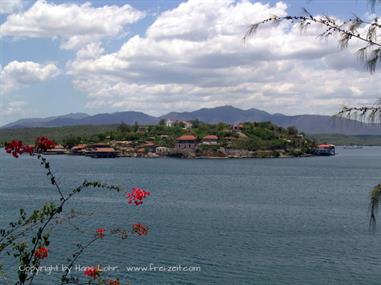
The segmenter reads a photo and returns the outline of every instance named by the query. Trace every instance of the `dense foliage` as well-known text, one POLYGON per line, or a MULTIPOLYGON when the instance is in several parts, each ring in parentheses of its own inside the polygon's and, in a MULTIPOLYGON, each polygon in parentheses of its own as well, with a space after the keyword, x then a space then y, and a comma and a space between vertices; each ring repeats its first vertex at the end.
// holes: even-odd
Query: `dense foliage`
POLYGON ((113 125, 107 126, 84 126, 57 128, 43 128, 23 130, 9 130, 8 133, 4 130, 0 132, 0 139, 2 140, 16 137, 28 142, 33 141, 36 136, 47 135, 68 148, 80 143, 89 143, 106 142, 116 140, 120 140, 133 141, 137 143, 142 143, 148 140, 153 141, 157 146, 174 147, 176 138, 184 134, 192 134, 201 140, 205 135, 214 135, 218 136, 220 146, 235 149, 241 149, 250 151, 261 150, 272 150, 281 149, 283 150, 298 149, 302 152, 309 152, 314 146, 314 142, 303 134, 293 127, 285 128, 277 126, 269 122, 251 122, 241 123, 238 131, 234 130, 232 126, 224 123, 210 124, 194 120, 191 128, 186 128, 182 122, 178 122, 171 126, 167 126, 162 122, 156 125, 140 126, 138 124, 130 125, 123 123, 117 126, 113 125))

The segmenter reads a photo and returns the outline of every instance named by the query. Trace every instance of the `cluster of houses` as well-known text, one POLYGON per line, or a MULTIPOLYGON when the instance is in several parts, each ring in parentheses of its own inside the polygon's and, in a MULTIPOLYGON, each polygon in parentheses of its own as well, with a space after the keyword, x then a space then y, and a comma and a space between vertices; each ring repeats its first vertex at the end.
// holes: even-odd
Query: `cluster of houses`
MULTIPOLYGON (((147 157, 174 156, 184 154, 193 154, 200 146, 219 146, 219 138, 215 135, 207 135, 201 138, 197 138, 194 134, 186 134, 177 138, 174 147, 169 147, 158 145, 154 142, 156 138, 151 138, 143 143, 134 141, 111 141, 107 143, 79 144, 69 149, 64 148, 62 145, 58 145, 53 149, 46 151, 45 154, 62 154, 81 155, 96 158, 110 158, 122 156, 129 157, 147 157)), ((165 122, 165 126, 172 127, 176 124, 181 124, 184 130, 190 131, 192 127, 192 122, 186 121, 173 121, 168 118, 165 122)), ((232 130, 240 133, 243 127, 243 124, 232 125, 232 130)), ((143 126, 139 126, 137 132, 144 133, 147 131, 147 127, 143 126)), ((229 143, 233 142, 236 138, 229 138, 224 138, 225 142, 229 143)), ((160 135, 160 139, 167 139, 169 135, 160 135)))
POLYGON ((214 135, 208 135, 202 138, 201 142, 199 142, 197 138, 193 135, 182 135, 176 139, 176 143, 175 148, 176 151, 194 151, 200 143, 204 145, 218 145, 218 137, 214 135))
MULTIPOLYGON (((166 120, 165 125, 171 128, 175 124, 181 124, 183 128, 187 133, 176 138, 175 144, 168 148, 168 143, 159 144, 158 141, 167 141, 172 138, 164 134, 157 137, 151 137, 144 141, 115 140, 105 143, 78 144, 69 149, 64 148, 62 145, 58 145, 53 149, 46 151, 45 154, 62 154, 81 155, 96 158, 131 157, 153 157, 171 156, 194 157, 235 157, 239 158, 246 157, 251 157, 255 154, 246 150, 240 149, 234 149, 234 143, 238 140, 244 139, 248 137, 241 131, 245 128, 243 124, 233 124, 230 129, 234 132, 234 136, 221 138, 212 134, 205 135, 204 137, 197 137, 191 133, 192 123, 185 121, 176 121, 166 120)), ((146 133, 146 127, 142 126, 136 132, 146 133)), ((282 156, 284 151, 280 149, 279 152, 282 156)), ((325 153, 323 150, 321 153, 325 153)))
MULTIPOLYGON (((111 158, 120 156, 133 157, 156 157, 180 154, 183 153, 187 153, 196 151, 197 147, 201 145, 213 145, 218 146, 218 137, 214 135, 207 135, 200 140, 195 136, 190 134, 188 135, 183 135, 177 138, 175 146, 173 148, 157 145, 153 140, 149 140, 142 143, 138 143, 133 141, 112 141, 108 143, 80 144, 74 146, 70 149, 66 149, 61 145, 57 145, 52 149, 48 150, 43 154, 52 155, 62 154, 81 155, 96 158, 111 158)), ((169 137, 166 135, 162 135, 161 138, 169 137)))

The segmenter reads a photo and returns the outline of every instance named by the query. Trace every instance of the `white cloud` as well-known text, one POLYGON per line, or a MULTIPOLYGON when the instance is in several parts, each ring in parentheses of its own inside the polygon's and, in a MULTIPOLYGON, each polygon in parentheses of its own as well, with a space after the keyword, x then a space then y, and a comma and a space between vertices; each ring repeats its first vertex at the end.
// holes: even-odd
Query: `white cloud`
POLYGON ((377 91, 381 86, 379 75, 371 76, 356 65, 354 54, 349 50, 343 54, 335 41, 319 41, 316 36, 322 28, 312 27, 302 35, 298 27, 288 23, 282 23, 277 26, 263 26, 254 37, 243 43, 242 38, 249 24, 256 22, 272 15, 287 15, 287 6, 281 2, 274 5, 255 3, 244 1, 238 2, 226 0, 190 0, 169 11, 162 13, 148 29, 144 37, 138 35, 131 38, 115 53, 107 53, 98 46, 89 46, 78 52, 76 58, 67 64, 67 71, 74 76, 74 87, 88 94, 88 107, 96 108, 108 106, 117 109, 135 109, 157 114, 175 110, 186 110, 230 104, 244 108, 255 107, 275 112, 296 113, 334 113, 344 104, 358 104, 371 103, 378 96, 377 91))
POLYGON ((30 85, 48 80, 55 77, 59 74, 59 69, 53 64, 41 64, 29 61, 20 62, 18 61, 12 61, 5 66, 0 72, 0 90, 6 93, 22 88, 26 87, 30 85))
POLYGON ((0 3, 0 15, 3 14, 9 14, 20 9, 22 6, 22 0, 1 0, 0 3))
POLYGON ((94 7, 89 3, 78 5, 73 3, 53 4, 43 0, 38 0, 26 11, 16 14, 9 15, 6 20, 0 27, 0 36, 9 36, 18 38, 27 37, 41 37, 52 38, 57 37, 62 40, 61 48, 68 49, 75 49, 83 47, 83 45, 101 40, 105 37, 114 37, 125 33, 124 29, 126 25, 133 23, 144 17, 144 13, 133 8, 127 4, 123 6, 113 6, 94 7))

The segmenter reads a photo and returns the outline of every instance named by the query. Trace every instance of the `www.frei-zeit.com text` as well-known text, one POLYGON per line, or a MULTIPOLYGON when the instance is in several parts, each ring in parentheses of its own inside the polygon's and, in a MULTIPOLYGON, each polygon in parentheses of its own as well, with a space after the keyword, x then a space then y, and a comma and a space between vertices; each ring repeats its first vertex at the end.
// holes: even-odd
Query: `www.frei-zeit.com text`
MULTIPOLYGON (((124 267, 107 265, 103 266, 98 265, 98 269, 103 272, 118 272, 122 271, 129 272, 201 272, 201 266, 188 265, 188 266, 177 264, 179 265, 159 265, 152 263, 149 264, 144 266, 122 266, 124 267)), ((36 274, 45 274, 50 275, 54 272, 64 272, 68 271, 69 273, 78 272, 82 272, 86 270, 89 266, 76 265, 69 267, 66 265, 63 264, 59 265, 33 266, 20 266, 18 271, 29 272, 36 272, 36 274)))

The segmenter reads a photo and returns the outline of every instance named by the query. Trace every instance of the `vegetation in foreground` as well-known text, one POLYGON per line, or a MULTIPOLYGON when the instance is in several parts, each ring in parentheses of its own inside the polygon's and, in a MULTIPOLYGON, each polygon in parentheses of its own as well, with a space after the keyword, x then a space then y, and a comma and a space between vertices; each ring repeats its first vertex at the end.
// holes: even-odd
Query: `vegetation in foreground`
MULTIPOLYGON (((106 184, 101 182, 84 180, 78 187, 70 191, 62 188, 54 175, 49 162, 41 153, 55 147, 55 142, 45 137, 38 137, 32 147, 20 141, 14 141, 6 143, 5 152, 17 158, 21 155, 29 155, 39 160, 42 167, 45 171, 49 182, 57 192, 57 201, 46 201, 40 208, 30 213, 21 208, 19 218, 0 229, 0 260, 5 260, 6 255, 17 259, 18 266, 6 266, 0 262, 0 284, 37 284, 34 280, 38 274, 40 268, 44 266, 45 260, 49 258, 51 246, 57 246, 50 242, 50 237, 61 224, 72 226, 75 232, 83 234, 87 231, 83 229, 84 223, 80 227, 73 224, 72 219, 80 217, 79 212, 75 209, 67 209, 67 204, 83 191, 98 189, 109 191, 121 192, 122 188, 118 186, 106 184), (15 281, 13 276, 17 276, 15 281)), ((84 267, 83 276, 71 274, 71 270, 79 258, 87 252, 90 247, 104 239, 105 236, 120 239, 125 239, 131 235, 143 236, 148 234, 148 228, 140 223, 134 223, 130 229, 119 228, 101 228, 95 229, 84 244, 78 242, 73 253, 62 257, 63 262, 67 262, 60 278, 55 284, 82 284, 105 285, 122 285, 121 281, 103 274, 102 265, 89 265, 84 267)), ((142 205, 144 199, 148 197, 151 193, 135 186, 131 191, 124 193, 128 204, 142 205)))

